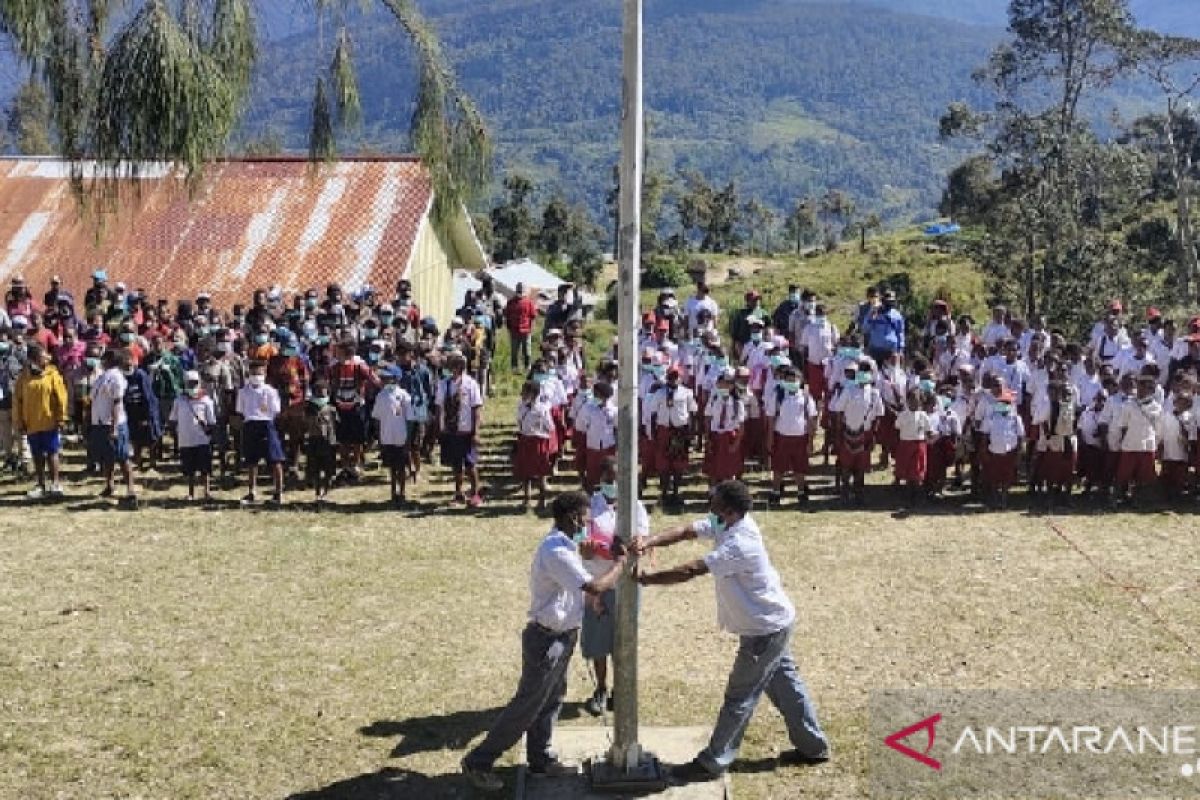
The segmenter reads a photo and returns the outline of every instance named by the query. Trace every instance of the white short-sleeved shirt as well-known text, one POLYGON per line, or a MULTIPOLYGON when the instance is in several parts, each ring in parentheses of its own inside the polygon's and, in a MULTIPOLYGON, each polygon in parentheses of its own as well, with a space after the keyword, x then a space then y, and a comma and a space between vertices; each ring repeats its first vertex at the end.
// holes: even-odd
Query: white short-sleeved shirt
POLYGON ((1011 337, 1011 330, 1007 324, 990 321, 984 328, 980 336, 981 341, 985 347, 992 347, 1011 337))
POLYGON ((123 401, 127 385, 127 380, 120 370, 114 367, 104 371, 100 377, 94 382, 91 391, 91 425, 111 425, 113 421, 114 405, 116 412, 116 425, 127 424, 127 418, 123 401))
POLYGON ((670 404, 667 399, 671 391, 669 387, 665 386, 651 396, 649 403, 654 420, 658 425, 679 428, 687 427, 693 415, 699 410, 694 395, 691 390, 683 386, 679 386, 675 389, 670 404))
POLYGON ((774 421, 774 432, 784 436, 803 436, 810 433, 810 420, 817 416, 817 408, 811 396, 807 391, 802 390, 793 394, 785 393, 781 402, 777 402, 778 392, 774 391, 764 394, 763 404, 765 417, 774 421))
POLYGON ((590 582, 592 577, 585 567, 576 543, 555 527, 543 540, 535 552, 531 567, 530 582, 531 603, 528 615, 529 620, 556 632, 565 632, 581 627, 584 609, 584 597, 583 586, 590 582))
POLYGON ((372 417, 380 422, 380 445, 400 447, 407 445, 409 409, 412 403, 410 395, 398 386, 393 386, 381 390, 376 397, 372 410, 372 417))
POLYGON ((1099 425, 1099 414, 1094 407, 1089 406, 1082 414, 1078 426, 1078 430, 1084 444, 1094 447, 1100 447, 1102 444, 1098 429, 1099 425))
POLYGON ((906 409, 897 415, 896 425, 900 441, 925 441, 934 430, 934 426, 928 414, 922 410, 913 411, 906 409))
MULTIPOLYGON (((594 578, 602 577, 612 567, 613 559, 605 554, 611 552, 611 545, 616 535, 617 525, 617 510, 615 504, 610 503, 601 492, 594 492, 591 498, 589 521, 588 539, 600 546, 600 557, 584 560, 585 567, 594 578)), ((646 537, 649 533, 650 527, 648 511, 639 500, 636 506, 636 535, 646 537)))
POLYGON ((209 396, 194 398, 181 396, 175 398, 168 418, 177 424, 178 444, 180 448, 198 447, 210 444, 212 439, 205 430, 204 425, 216 425, 215 403, 209 396))
POLYGON ((795 620, 795 608, 783 589, 779 575, 771 564, 757 524, 747 515, 721 533, 715 533, 706 518, 692 524, 692 528, 699 538, 713 540, 716 546, 702 559, 715 579, 719 623, 722 629, 740 636, 761 636, 773 634, 792 625, 795 620))
POLYGON ((846 384, 831 402, 829 408, 831 412, 842 414, 847 430, 854 432, 861 432, 870 426, 875 420, 883 415, 883 407, 881 395, 878 389, 870 385, 864 386, 856 384, 846 384))
POLYGON ((1185 411, 1181 416, 1174 413, 1162 413, 1157 422, 1157 433, 1163 449, 1163 462, 1187 462, 1189 458, 1189 432, 1193 425, 1190 411, 1185 411))
POLYGON ((1002 455, 1016 451, 1025 435, 1024 425, 1021 418, 1014 410, 1006 415, 993 412, 984 419, 981 431, 988 435, 988 447, 990 454, 1002 455))
POLYGON ((247 422, 256 421, 273 421, 281 412, 281 405, 279 393, 274 387, 268 384, 263 384, 260 388, 247 384, 239 390, 236 402, 236 412, 242 415, 247 422))
POLYGON ((1162 414, 1162 406, 1153 399, 1145 403, 1132 398, 1123 404, 1111 423, 1120 437, 1119 448, 1122 452, 1156 452, 1158 443, 1157 431, 1159 418, 1162 414))
POLYGON ((581 409, 576 422, 576 430, 584 434, 587 449, 600 451, 609 449, 616 446, 617 407, 611 400, 601 404, 594 400, 584 405, 581 409))
POLYGON ((517 424, 518 434, 522 436, 549 439, 554 431, 554 423, 550 406, 542 400, 535 400, 531 403, 522 400, 517 406, 517 424))
POLYGON ((709 418, 709 430, 713 433, 726 433, 739 430, 747 417, 747 409, 744 400, 730 396, 723 398, 714 393, 710 396, 705 408, 705 416, 709 418))
POLYGON ((837 328, 826 320, 823 324, 810 323, 802 330, 799 345, 806 353, 806 361, 810 364, 822 364, 834 354, 834 346, 838 338, 837 328))
POLYGON ((443 432, 449 430, 444 415, 446 399, 455 393, 459 393, 459 402, 457 432, 461 434, 473 433, 474 409, 484 405, 483 397, 478 383, 469 375, 463 374, 459 383, 453 378, 440 379, 437 384, 435 403, 438 407, 443 432))

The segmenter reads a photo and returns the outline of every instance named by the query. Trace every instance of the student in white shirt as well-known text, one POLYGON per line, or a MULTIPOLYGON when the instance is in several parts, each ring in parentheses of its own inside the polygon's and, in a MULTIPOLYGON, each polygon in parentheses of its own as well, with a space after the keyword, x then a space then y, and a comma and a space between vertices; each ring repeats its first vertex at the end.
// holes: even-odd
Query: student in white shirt
POLYGON ((1161 466, 1160 480, 1168 502, 1177 502, 1184 494, 1192 488, 1189 474, 1192 442, 1196 433, 1196 421, 1192 414, 1193 397, 1186 392, 1173 395, 1170 411, 1162 414, 1159 419, 1157 431, 1159 442, 1161 466))
POLYGON ((1003 306, 996 306, 993 310, 991 319, 982 331, 980 339, 983 345, 987 348, 997 347, 1001 341, 1010 338, 1011 333, 1007 319, 1007 309, 1003 306))
POLYGON ((678 503, 682 476, 688 471, 690 434, 693 418, 698 413, 698 405, 692 391, 679 384, 679 369, 672 368, 667 371, 666 384, 653 395, 649 402, 649 411, 653 426, 657 469, 660 479, 664 504, 670 502, 678 503))
POLYGON ((1037 454, 1033 464, 1031 483, 1035 492, 1045 492, 1049 510, 1053 509, 1062 495, 1070 495, 1074 476, 1077 450, 1076 431, 1076 403, 1068 384, 1059 380, 1053 380, 1048 384, 1044 398, 1039 396, 1033 407, 1032 426, 1038 431, 1036 439, 1037 454))
POLYGON ((602 471, 602 467, 605 457, 616 454, 616 444, 617 408, 615 403, 613 387, 608 383, 598 381, 593 388, 593 400, 582 408, 578 424, 582 427, 585 439, 585 466, 584 489, 590 492, 594 491, 602 471))
POLYGON ((801 351, 804 359, 803 366, 805 383, 809 393, 818 405, 822 402, 826 395, 825 364, 833 356, 835 345, 839 337, 838 330, 827 318, 825 305, 818 304, 814 315, 802 332, 802 337, 796 344, 797 349, 801 351))
POLYGON ((126 488, 126 504, 136 509, 137 502, 127 415, 124 406, 124 397, 127 387, 125 373, 133 368, 132 355, 128 349, 105 350, 102 356, 103 374, 92 384, 89 435, 89 459, 100 465, 105 483, 100 497, 111 497, 114 492, 114 469, 119 465, 126 488))
POLYGON ((792 365, 781 368, 779 383, 763 398, 763 412, 767 428, 767 445, 773 476, 771 503, 776 506, 781 502, 784 482, 789 476, 794 480, 801 505, 807 504, 809 497, 807 479, 810 457, 813 451, 818 415, 817 406, 812 396, 801 384, 799 372, 792 365))
MULTIPOLYGON (((925 486, 926 494, 933 499, 940 496, 945 486, 947 475, 951 466, 956 466, 959 441, 962 433, 961 418, 953 409, 955 387, 950 383, 944 383, 939 388, 940 393, 924 397, 923 401, 924 405, 923 409, 930 418, 931 434, 928 445, 928 456, 925 486)), ((961 485, 961 471, 958 476, 961 485)))
POLYGON ((742 440, 743 428, 747 418, 747 409, 744 395, 737 388, 733 369, 726 369, 718 379, 715 389, 707 404, 704 414, 706 439, 704 469, 710 488, 723 480, 739 477, 744 469, 742 440))
POLYGON ((392 504, 398 508, 406 505, 406 483, 409 463, 408 419, 410 415, 412 400, 409 394, 398 385, 403 374, 398 367, 390 367, 382 372, 383 387, 376 397, 371 414, 372 418, 378 421, 380 434, 379 438, 382 464, 389 470, 389 479, 392 504))
POLYGON ((1079 453, 1076 472, 1077 476, 1081 481, 1084 494, 1090 494, 1093 489, 1105 486, 1105 469, 1106 449, 1100 425, 1100 421, 1108 398, 1107 392, 1102 388, 1093 395, 1092 400, 1080 416, 1078 427, 1079 437, 1079 453))
POLYGON ((266 363, 261 361, 251 361, 247 384, 238 391, 235 412, 243 417, 242 442, 243 463, 248 469, 248 493, 241 502, 247 505, 255 503, 259 465, 265 461, 271 470, 274 490, 270 504, 277 507, 283 504, 283 466, 287 461, 275 423, 281 411, 281 401, 277 390, 266 382, 266 363))
POLYGON ((445 360, 450 375, 438 380, 435 395, 441 434, 440 441, 442 462, 454 473, 455 491, 453 502, 458 503, 465 502, 472 507, 479 507, 484 503, 479 493, 478 456, 479 432, 482 426, 482 412, 484 401, 479 385, 466 371, 467 363, 463 354, 454 352, 445 360), (463 496, 463 481, 464 473, 469 481, 471 494, 468 498, 463 496))
POLYGON ((195 487, 197 474, 201 477, 204 503, 211 502, 211 485, 212 457, 211 436, 216 424, 216 413, 214 401, 204 393, 199 372, 189 371, 184 374, 184 393, 174 399, 168 419, 176 425, 177 438, 181 467, 188 480, 188 501, 195 501, 195 487))
POLYGON ((762 533, 749 514, 752 503, 749 489, 739 481, 725 481, 713 489, 708 519, 645 539, 635 538, 634 548, 639 553, 693 539, 713 539, 714 547, 707 555, 671 569, 640 573, 637 580, 644 585, 672 585, 711 573, 714 577, 720 627, 740 637, 739 651, 728 682, 722 709, 707 746, 689 763, 673 769, 672 778, 681 783, 709 780, 726 772, 735 761, 742 737, 764 692, 784 717, 793 749, 780 756, 783 763, 813 763, 828 760, 828 741, 817 719, 817 710, 790 654, 790 643, 796 612, 765 549, 762 533))
POLYGON ((908 391, 905 400, 905 409, 896 417, 897 441, 895 456, 895 478, 897 483, 905 486, 908 505, 916 504, 919 498, 919 491, 924 483, 928 466, 928 440, 933 436, 933 427, 928 414, 924 411, 920 390, 914 387, 908 391))
POLYGON ((883 416, 883 402, 879 391, 873 384, 871 362, 865 360, 856 365, 847 361, 843 376, 845 380, 830 400, 829 411, 836 416, 838 435, 838 473, 839 485, 844 500, 850 499, 851 485, 856 499, 862 501, 866 474, 870 467, 873 425, 883 416))
POLYGON ((981 430, 987 440, 987 452, 983 464, 983 480, 995 503, 1001 508, 1007 508, 1009 490, 1017 477, 1017 465, 1025 435, 1024 425, 1016 408, 1016 395, 998 383, 1002 390, 992 405, 991 411, 983 420, 981 430))
POLYGON ((625 551, 618 545, 613 548, 614 562, 603 576, 596 578, 584 567, 584 559, 592 558, 591 546, 585 541, 590 503, 588 496, 578 491, 560 495, 550 504, 555 523, 534 554, 530 577, 531 600, 527 624, 522 635, 522 672, 515 695, 493 724, 483 741, 463 758, 462 770, 475 788, 487 792, 497 792, 505 786, 493 769, 494 762, 525 736, 528 769, 535 776, 563 777, 577 774, 578 768, 560 763, 551 750, 554 718, 566 692, 569 668, 584 616, 585 598, 601 596, 616 585, 625 567, 625 551))
POLYGON ((1116 431, 1120 454, 1116 480, 1119 497, 1128 496, 1131 501, 1136 502, 1139 491, 1156 483, 1155 456, 1158 449, 1158 428, 1163 409, 1154 396, 1156 384, 1151 376, 1140 376, 1136 384, 1136 396, 1124 403, 1112 423, 1116 431))

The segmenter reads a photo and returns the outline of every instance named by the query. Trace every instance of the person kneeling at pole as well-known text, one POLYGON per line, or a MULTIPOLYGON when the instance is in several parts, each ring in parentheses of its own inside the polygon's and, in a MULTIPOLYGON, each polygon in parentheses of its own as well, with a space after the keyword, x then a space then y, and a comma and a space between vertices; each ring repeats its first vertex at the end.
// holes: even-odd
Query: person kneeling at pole
POLYGON ((740 636, 740 645, 725 691, 725 699, 707 747, 690 762, 672 769, 672 779, 683 783, 717 779, 731 767, 756 706, 764 693, 784 718, 794 750, 783 753, 782 763, 804 764, 825 762, 829 757, 829 744, 817 718, 817 709, 791 655, 790 647, 796 611, 769 559, 760 530, 749 513, 753 502, 747 485, 734 480, 719 483, 712 491, 709 516, 688 526, 663 532, 647 539, 635 536, 632 548, 639 554, 696 538, 711 539, 716 545, 706 556, 670 569, 638 574, 641 585, 668 585, 682 583, 710 573, 715 577, 719 625, 725 630, 740 636))

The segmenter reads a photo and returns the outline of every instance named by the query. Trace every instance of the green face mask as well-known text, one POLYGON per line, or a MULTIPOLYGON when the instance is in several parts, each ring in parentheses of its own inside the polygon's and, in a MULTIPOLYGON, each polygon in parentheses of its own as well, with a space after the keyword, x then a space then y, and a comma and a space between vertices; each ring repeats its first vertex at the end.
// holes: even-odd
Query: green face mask
POLYGON ((315 396, 311 399, 314 405, 319 408, 323 408, 328 405, 330 399, 326 396, 315 396))
POLYGON ((612 501, 616 499, 617 493, 617 485, 614 483, 602 483, 598 486, 601 493, 607 500, 612 501))
POLYGON ((710 527, 714 534, 718 535, 724 532, 726 528, 725 523, 716 513, 710 512, 707 518, 710 527))

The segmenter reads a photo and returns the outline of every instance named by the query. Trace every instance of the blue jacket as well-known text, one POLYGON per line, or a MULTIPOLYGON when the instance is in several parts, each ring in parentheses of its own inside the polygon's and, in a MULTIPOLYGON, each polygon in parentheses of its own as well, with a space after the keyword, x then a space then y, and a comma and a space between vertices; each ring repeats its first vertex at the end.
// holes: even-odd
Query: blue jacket
POLYGON ((904 351, 905 347, 905 321, 903 315, 895 309, 881 309, 876 313, 867 318, 864 328, 865 343, 868 350, 904 351))

